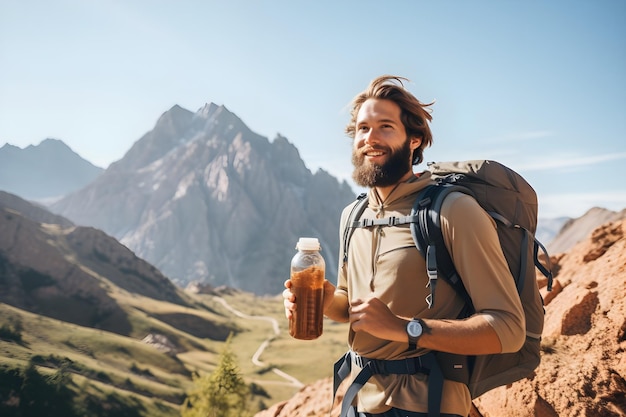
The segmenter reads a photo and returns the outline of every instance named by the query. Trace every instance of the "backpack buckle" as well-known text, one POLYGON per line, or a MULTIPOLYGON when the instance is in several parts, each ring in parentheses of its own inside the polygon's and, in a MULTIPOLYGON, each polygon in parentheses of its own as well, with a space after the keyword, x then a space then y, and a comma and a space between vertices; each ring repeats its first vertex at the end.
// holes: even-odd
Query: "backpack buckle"
POLYGON ((430 287, 430 293, 426 299, 429 309, 431 308, 435 300, 435 289, 438 277, 437 266, 436 253, 436 249, 434 244, 430 244, 427 249, 426 254, 426 263, 427 273, 429 281, 428 282, 427 287, 430 287))

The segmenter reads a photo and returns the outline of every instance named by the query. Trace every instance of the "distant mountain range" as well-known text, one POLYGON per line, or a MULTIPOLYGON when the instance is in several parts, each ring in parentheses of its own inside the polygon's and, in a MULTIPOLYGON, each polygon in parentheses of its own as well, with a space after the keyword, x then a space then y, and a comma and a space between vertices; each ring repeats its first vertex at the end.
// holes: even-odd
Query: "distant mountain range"
POLYGON ((43 202, 51 202, 88 184, 105 170, 95 166, 81 157, 73 151, 61 140, 51 139, 46 139, 38 145, 31 145, 23 149, 7 143, 0 148, 0 190, 19 195, 25 199, 43 202))
POLYGON ((288 276, 290 259, 295 253, 295 244, 300 236, 314 236, 320 239, 327 264, 327 278, 335 279, 338 248, 338 221, 342 208, 356 197, 347 182, 341 182, 323 170, 313 173, 306 167, 297 150, 286 138, 279 136, 272 141, 251 131, 238 117, 225 108, 211 103, 194 113, 175 105, 159 118, 154 128, 137 141, 122 159, 112 164, 90 184, 51 205, 51 209, 78 224, 99 228, 114 237, 182 286, 197 280, 214 286, 225 285, 260 294, 275 294, 281 291, 283 282, 288 276))

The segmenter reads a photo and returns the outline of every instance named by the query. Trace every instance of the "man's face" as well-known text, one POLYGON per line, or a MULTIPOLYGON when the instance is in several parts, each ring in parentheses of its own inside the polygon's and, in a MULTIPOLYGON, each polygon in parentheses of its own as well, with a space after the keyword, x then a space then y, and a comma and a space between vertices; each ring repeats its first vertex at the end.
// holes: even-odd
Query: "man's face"
POLYGON ((368 99, 361 107, 357 115, 352 160, 354 167, 353 178, 358 185, 365 187, 387 187, 407 179, 412 173, 412 151, 422 142, 418 139, 408 138, 403 124, 401 120, 401 108, 391 100, 368 99))

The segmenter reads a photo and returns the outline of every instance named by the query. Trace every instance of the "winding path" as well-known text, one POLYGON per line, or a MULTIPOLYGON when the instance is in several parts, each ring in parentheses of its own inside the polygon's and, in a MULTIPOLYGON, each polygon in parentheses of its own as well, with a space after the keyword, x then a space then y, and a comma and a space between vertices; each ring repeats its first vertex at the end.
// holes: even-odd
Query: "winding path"
MULTIPOLYGON (((223 305, 224 307, 235 315, 241 318, 267 321, 271 323, 273 328, 273 335, 269 337, 264 341, 261 344, 252 357, 252 362, 255 366, 262 367, 267 366, 267 364, 261 361, 260 357, 272 340, 280 334, 280 328, 277 320, 271 317, 265 316, 253 316, 245 314, 229 305, 227 301, 221 297, 215 295, 214 299, 223 305)), ((292 376, 274 367, 270 370, 287 381, 291 385, 300 388, 304 387, 304 384, 292 376)))

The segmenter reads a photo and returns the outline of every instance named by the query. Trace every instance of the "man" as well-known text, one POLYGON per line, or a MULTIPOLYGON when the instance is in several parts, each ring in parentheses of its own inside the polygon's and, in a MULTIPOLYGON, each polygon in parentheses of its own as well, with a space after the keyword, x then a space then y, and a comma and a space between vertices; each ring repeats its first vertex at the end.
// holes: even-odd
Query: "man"
MULTIPOLYGON (((525 324, 523 310, 510 272, 499 243, 494 222, 472 197, 456 192, 446 198, 441 210, 441 226, 446 246, 472 300, 476 313, 465 319, 458 319, 465 303, 449 285, 441 280, 437 287, 437 301, 429 308, 427 300, 430 293, 425 261, 414 245, 408 226, 357 228, 351 238, 346 263, 340 255, 337 287, 325 282, 324 314, 332 320, 351 323, 348 340, 351 351, 353 380, 369 360, 427 364, 432 351, 469 355, 519 351, 525 339, 525 324)), ((352 104, 351 119, 345 130, 353 140, 354 181, 361 186, 369 187, 368 206, 361 217, 370 219, 407 216, 410 212, 418 192, 432 182, 429 171, 415 175, 412 166, 422 162, 424 149, 431 144, 429 104, 423 104, 404 88, 402 77, 382 76, 373 80, 365 91, 355 97, 352 104)), ((446 379, 440 389, 441 399, 429 395, 429 379, 434 379, 434 373, 425 372, 409 373, 392 371, 373 375, 365 381, 357 396, 357 416, 426 416, 435 399, 442 416, 468 416, 472 404, 466 384, 446 379)), ((283 295, 287 318, 298 307, 288 280, 283 295)), ((342 212, 341 224, 344 229, 352 204, 342 212)))

